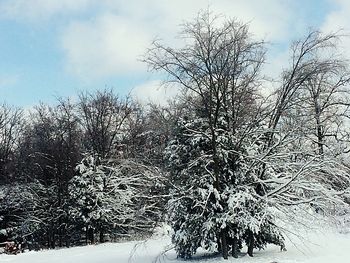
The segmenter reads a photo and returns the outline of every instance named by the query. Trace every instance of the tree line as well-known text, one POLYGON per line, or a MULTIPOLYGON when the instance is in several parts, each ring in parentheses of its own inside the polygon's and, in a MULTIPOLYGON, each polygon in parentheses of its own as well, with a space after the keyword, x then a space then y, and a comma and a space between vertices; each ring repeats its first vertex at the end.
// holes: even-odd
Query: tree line
POLYGON ((254 249, 263 249, 269 242, 284 248, 285 228, 281 223, 293 224, 299 222, 296 214, 308 211, 309 215, 335 216, 347 211, 349 199, 349 85, 350 77, 349 64, 339 52, 338 43, 341 36, 312 30, 303 38, 292 43, 287 67, 281 70, 279 78, 272 80, 263 74, 267 49, 264 41, 256 40, 249 31, 248 25, 236 20, 213 16, 210 12, 202 12, 194 20, 184 24, 180 35, 184 42, 182 47, 172 47, 155 40, 143 58, 150 68, 166 76, 165 84, 176 85, 182 92, 165 106, 153 105, 142 106, 129 98, 119 97, 109 90, 80 94, 78 102, 60 99, 56 106, 40 104, 27 114, 22 110, 3 105, 0 110, 0 174, 1 178, 0 205, 0 226, 19 238, 25 238, 33 244, 46 247, 65 246, 125 238, 133 238, 151 233, 157 222, 167 222, 173 229, 172 240, 179 258, 191 258, 200 247, 219 253, 226 259, 231 255, 236 258, 245 245, 248 249, 248 255, 253 256, 254 249))
POLYGON ((0 106, 0 139, 1 166, 0 207, 0 228, 7 231, 12 239, 24 239, 35 247, 45 247, 50 248, 116 240, 133 236, 147 235, 162 216, 161 210, 164 202, 165 184, 159 166, 162 161, 162 152, 168 136, 168 119, 172 117, 163 109, 150 105, 147 112, 129 98, 121 98, 109 90, 81 93, 77 102, 59 98, 56 105, 40 104, 28 112, 4 104, 0 106))

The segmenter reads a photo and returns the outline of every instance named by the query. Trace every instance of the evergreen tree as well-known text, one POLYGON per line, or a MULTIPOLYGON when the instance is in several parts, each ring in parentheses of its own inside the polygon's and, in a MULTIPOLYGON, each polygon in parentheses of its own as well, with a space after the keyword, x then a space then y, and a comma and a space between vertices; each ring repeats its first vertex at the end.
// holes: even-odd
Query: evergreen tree
POLYGON ((161 217, 161 205, 163 197, 158 193, 162 193, 163 181, 161 175, 156 169, 128 160, 111 160, 108 162, 101 162, 98 157, 88 156, 77 166, 77 174, 70 182, 70 193, 71 203, 70 216, 75 223, 76 229, 80 236, 84 236, 92 242, 97 241, 93 235, 99 233, 99 242, 104 242, 106 239, 106 234, 112 240, 124 237, 128 237, 133 233, 134 235, 149 233, 161 217))

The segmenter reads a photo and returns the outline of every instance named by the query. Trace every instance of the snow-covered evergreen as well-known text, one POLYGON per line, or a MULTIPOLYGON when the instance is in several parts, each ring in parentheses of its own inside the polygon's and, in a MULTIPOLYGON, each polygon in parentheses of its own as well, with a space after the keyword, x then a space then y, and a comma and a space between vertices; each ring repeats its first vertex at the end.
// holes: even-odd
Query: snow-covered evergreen
POLYGON ((109 235, 109 241, 119 237, 127 237, 132 233, 137 233, 141 234, 150 230, 154 224, 153 220, 159 219, 160 214, 156 205, 157 203, 161 202, 161 197, 156 190, 162 188, 162 181, 160 176, 156 169, 128 160, 101 162, 98 157, 88 156, 77 166, 77 174, 70 182, 70 194, 71 202, 70 217, 76 224, 80 231, 84 230, 93 243, 94 241, 94 234, 99 233, 99 238, 100 242, 104 242, 106 233, 109 235))

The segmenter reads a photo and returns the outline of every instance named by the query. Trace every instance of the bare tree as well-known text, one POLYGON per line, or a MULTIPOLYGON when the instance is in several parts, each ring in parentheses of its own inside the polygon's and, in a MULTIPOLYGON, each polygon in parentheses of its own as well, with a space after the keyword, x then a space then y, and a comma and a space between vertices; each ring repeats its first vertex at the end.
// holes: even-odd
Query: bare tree
POLYGON ((16 152, 23 128, 24 123, 23 114, 22 110, 18 108, 14 108, 9 106, 3 103, 0 107, 0 178, 1 184, 8 183, 14 178, 10 178, 14 176, 14 171, 13 169, 15 153, 16 152))
POLYGON ((129 116, 132 112, 131 106, 131 102, 129 98, 121 99, 110 90, 105 90, 101 92, 99 91, 92 93, 81 93, 80 96, 79 107, 82 123, 85 133, 84 143, 88 151, 91 151, 103 159, 112 157, 115 153, 119 145, 118 144, 122 139, 124 135, 125 124, 129 116))
POLYGON ((39 222, 40 227, 35 234, 42 244, 46 243, 48 247, 69 245, 69 241, 70 235, 68 231, 70 221, 68 213, 68 182, 75 174, 75 168, 81 158, 81 140, 82 134, 79 128, 79 122, 74 104, 67 100, 60 99, 57 106, 50 106, 42 104, 36 107, 30 116, 30 122, 25 131, 20 150, 20 172, 26 177, 26 181, 30 187, 29 192, 33 194, 32 210, 30 214, 26 216, 25 222, 36 224, 39 222))
POLYGON ((350 79, 350 72, 345 61, 341 59, 333 58, 333 66, 330 68, 326 68, 308 79, 301 90, 296 107, 300 107, 303 111, 304 122, 305 128, 308 128, 310 140, 317 146, 317 151, 319 155, 323 156, 326 148, 328 154, 335 155, 343 154, 345 152, 349 151, 349 133, 345 130, 350 117, 349 112, 350 100, 348 86, 350 79))
MULTIPOLYGON (((281 85, 276 92, 276 100, 269 126, 271 129, 275 129, 278 125, 280 119, 285 111, 290 108, 301 99, 296 95, 300 94, 301 89, 312 81, 316 81, 317 77, 337 71, 344 67, 344 61, 340 60, 338 56, 333 52, 336 51, 336 43, 339 37, 338 35, 334 34, 324 35, 318 31, 311 31, 304 39, 297 41, 292 45, 291 52, 291 61, 290 68, 283 71, 281 85)), ((344 84, 344 78, 340 77, 338 85, 344 84)))

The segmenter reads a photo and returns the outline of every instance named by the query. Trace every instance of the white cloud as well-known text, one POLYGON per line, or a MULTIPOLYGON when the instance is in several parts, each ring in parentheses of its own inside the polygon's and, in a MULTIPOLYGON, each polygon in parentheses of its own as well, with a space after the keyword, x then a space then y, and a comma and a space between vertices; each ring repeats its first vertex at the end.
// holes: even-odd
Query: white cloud
POLYGON ((1 16, 18 20, 24 19, 27 20, 34 20, 36 21, 50 18, 55 15, 64 13, 65 14, 73 12, 80 12, 86 8, 94 2, 91 0, 2 0, 0 3, 0 10, 1 16))
POLYGON ((337 31, 341 29, 344 29, 349 30, 350 28, 350 2, 347 0, 332 0, 333 4, 335 7, 332 12, 329 12, 322 27, 323 30, 327 32, 332 31, 337 31))
MULTIPOLYGON (((0 11, 8 17, 30 21, 39 21, 43 19, 48 19, 58 14, 67 15, 58 36, 65 59, 66 70, 78 78, 87 82, 106 77, 114 77, 137 74, 146 69, 139 59, 150 45, 152 38, 162 38, 167 44, 176 45, 181 41, 175 38, 180 24, 194 18, 199 11, 208 8, 215 14, 222 14, 227 17, 235 17, 240 20, 250 23, 251 32, 259 38, 265 38, 269 41, 282 42, 294 35, 302 27, 303 21, 296 19, 298 15, 298 7, 293 0, 284 1, 276 0, 175 0, 150 0, 146 1, 134 0, 29 0, 3 0, 0 4, 0 11), (81 13, 90 14, 88 18, 81 13)), ((166 95, 153 87, 158 85, 154 82, 149 82, 136 88, 138 94, 143 94, 141 89, 145 89, 145 95, 151 93, 154 98, 166 95)), ((275 61, 272 65, 275 69, 275 61)))
POLYGON ((140 71, 140 69, 145 69, 143 64, 139 61, 139 57, 143 54, 145 49, 150 45, 151 39, 145 31, 142 24, 137 25, 131 21, 119 16, 109 13, 98 17, 94 20, 73 22, 67 27, 62 36, 62 44, 66 57, 69 71, 77 75, 83 79, 88 79, 140 71))
POLYGON ((245 22, 250 22, 252 32, 260 38, 268 37, 269 40, 281 39, 290 33, 289 27, 292 18, 291 9, 283 2, 276 0, 264 0, 260 1, 246 0, 214 0, 210 1, 196 0, 189 1, 185 0, 170 1, 158 0, 142 1, 130 0, 126 3, 120 0, 99 2, 102 11, 91 20, 72 20, 62 33, 61 39, 69 71, 74 74, 86 80, 98 77, 115 76, 130 73, 136 74, 146 68, 138 60, 145 52, 154 38, 160 38, 171 45, 179 42, 176 35, 182 22, 193 19, 199 11, 209 7, 215 14, 219 13, 229 17, 236 17, 245 22))
POLYGON ((326 33, 330 33, 339 32, 345 35, 341 40, 340 46, 343 53, 350 59, 350 52, 349 48, 350 44, 350 2, 347 0, 333 0, 334 10, 328 14, 323 25, 322 26, 321 30, 326 33))
POLYGON ((172 85, 173 86, 168 86, 162 85, 162 82, 158 80, 154 80, 147 82, 138 86, 134 89, 132 90, 131 95, 133 97, 138 101, 142 103, 146 104, 150 102, 155 103, 161 105, 166 105, 169 99, 171 99, 178 95, 180 91, 179 90, 176 86, 172 85))
POLYGON ((242 21, 250 24, 252 33, 261 38, 268 38, 268 40, 278 40, 289 36, 296 31, 300 30, 305 21, 297 17, 299 7, 294 1, 290 0, 283 1, 277 0, 193 0, 178 0, 174 1, 170 0, 151 0, 147 1, 129 0, 127 4, 121 0, 110 0, 103 3, 110 10, 115 11, 133 20, 142 22, 148 29, 153 34, 165 39, 168 39, 179 31, 179 25, 186 21, 191 20, 202 10, 209 9, 215 14, 221 14, 229 18, 234 17, 242 21))
POLYGON ((287 28, 294 13, 292 11, 292 5, 288 4, 290 1, 266 0, 257 1, 253 0, 220 0, 204 1, 200 0, 188 1, 184 0, 174 1, 164 1, 158 0, 158 3, 164 8, 162 9, 167 18, 173 26, 177 26, 184 19, 192 19, 197 14, 200 9, 205 9, 209 7, 214 14, 222 14, 228 17, 235 17, 240 20, 250 23, 252 32, 260 38, 268 37, 271 41, 285 36, 288 32, 287 28))
MULTIPOLYGON (((293 0, 284 1, 276 0, 175 0, 150 0, 146 1, 132 0, 0 0, 0 13, 4 16, 13 18, 39 21, 43 19, 48 19, 58 14, 69 15, 60 37, 67 63, 67 67, 70 72, 86 80, 97 77, 112 76, 138 71, 143 69, 137 58, 144 53, 152 38, 158 37, 163 39, 167 42, 173 44, 178 41, 174 37, 179 30, 179 24, 193 18, 201 10, 209 8, 216 14, 222 14, 228 17, 235 17, 245 22, 250 22, 251 30, 258 38, 266 38, 270 41, 280 41, 293 35, 303 23, 300 19, 296 19, 298 15, 298 7, 293 0), (84 12, 89 13, 89 18, 78 15, 84 12)), ((346 0, 335 0, 341 3, 346 3, 346 0)))

